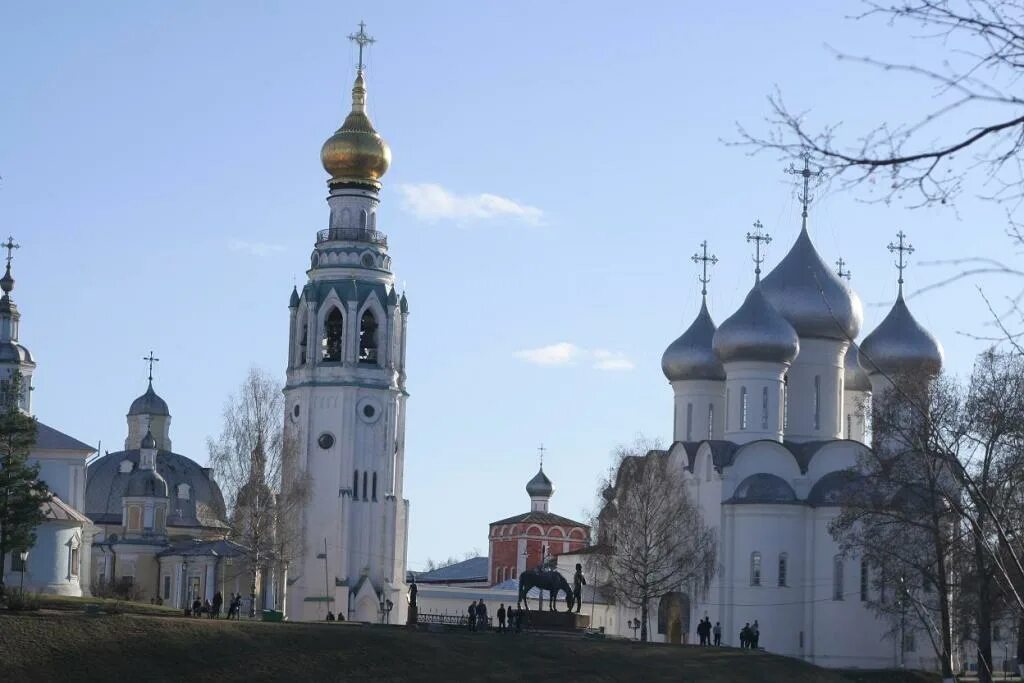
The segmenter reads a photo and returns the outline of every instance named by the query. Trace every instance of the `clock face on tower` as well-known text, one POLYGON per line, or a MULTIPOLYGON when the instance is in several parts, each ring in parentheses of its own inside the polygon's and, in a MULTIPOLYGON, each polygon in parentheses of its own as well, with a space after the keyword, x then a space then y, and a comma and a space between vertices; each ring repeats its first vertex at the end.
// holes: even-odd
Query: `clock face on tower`
POLYGON ((321 434, 318 440, 318 443, 321 448, 325 450, 330 449, 334 445, 335 441, 334 436, 329 433, 325 433, 321 434))

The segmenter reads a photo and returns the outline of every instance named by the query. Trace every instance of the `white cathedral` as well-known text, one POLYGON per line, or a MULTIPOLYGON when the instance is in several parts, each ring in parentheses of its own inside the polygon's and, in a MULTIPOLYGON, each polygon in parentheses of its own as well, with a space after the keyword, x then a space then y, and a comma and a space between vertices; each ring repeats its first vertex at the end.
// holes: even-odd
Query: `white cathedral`
MULTIPOLYGON (((329 611, 348 620, 405 623, 405 576, 409 503, 402 496, 405 442, 407 298, 396 291, 386 236, 378 227, 380 180, 390 165, 390 149, 374 128, 366 112, 366 84, 360 51, 360 64, 352 91, 352 108, 341 127, 323 145, 320 158, 328 175, 330 218, 328 228, 318 231, 303 291, 293 290, 290 302, 289 354, 285 392, 287 457, 283 468, 285 490, 304 485, 309 496, 288 533, 297 534, 300 547, 289 568, 285 610, 290 620, 323 620, 329 611)), ((361 29, 354 38, 362 48, 370 40, 361 29)))
MULTIPOLYGON (((781 262, 761 280, 759 258, 754 284, 739 309, 716 328, 707 307, 706 286, 697 319, 665 350, 661 366, 674 391, 674 442, 667 452, 654 451, 646 457, 668 457, 709 526, 716 530, 719 543, 718 571, 707 594, 681 592, 664 597, 656 608, 659 632, 668 641, 672 618, 682 633, 693 633, 700 618, 722 623, 723 643, 736 646, 742 626, 758 622, 762 648, 829 667, 884 667, 896 665, 902 651, 906 666, 928 668, 931 663, 923 636, 905 648, 883 636, 890 626, 877 619, 864 603, 874 589, 868 564, 842 555, 827 526, 839 514, 838 495, 849 479, 845 474, 869 448, 864 415, 873 395, 877 398, 890 387, 888 377, 911 370, 935 374, 940 370, 943 356, 940 343, 913 318, 902 296, 902 268, 896 301, 886 318, 858 345, 851 345, 861 331, 863 315, 859 297, 825 263, 812 243, 807 226, 807 169, 804 165, 803 224, 797 239, 781 262)), ((604 493, 607 503, 601 515, 614 513, 617 484, 604 493)), ((761 240, 760 225, 750 239, 761 240)))

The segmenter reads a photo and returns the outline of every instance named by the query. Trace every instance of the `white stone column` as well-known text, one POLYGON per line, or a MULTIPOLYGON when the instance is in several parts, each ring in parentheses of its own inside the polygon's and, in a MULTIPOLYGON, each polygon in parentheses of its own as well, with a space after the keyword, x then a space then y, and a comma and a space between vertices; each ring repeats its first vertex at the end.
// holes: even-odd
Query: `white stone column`
POLYGON ((205 569, 205 599, 212 601, 215 591, 215 568, 212 560, 208 560, 205 569))
POLYGON ((728 440, 740 444, 765 439, 781 442, 783 437, 784 383, 783 379, 786 369, 786 364, 757 361, 736 361, 725 364, 727 376, 724 437, 728 440), (746 407, 746 415, 744 419, 744 403, 746 407))

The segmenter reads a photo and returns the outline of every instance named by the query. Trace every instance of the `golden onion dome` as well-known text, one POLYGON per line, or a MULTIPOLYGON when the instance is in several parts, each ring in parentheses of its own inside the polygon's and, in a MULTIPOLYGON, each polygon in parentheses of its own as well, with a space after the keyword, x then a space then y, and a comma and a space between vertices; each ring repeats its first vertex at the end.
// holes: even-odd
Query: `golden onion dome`
POLYGON ((321 151, 321 160, 325 169, 330 175, 329 185, 351 182, 380 186, 379 180, 388 170, 391 159, 390 148, 374 128, 366 112, 366 88, 364 75, 360 69, 355 80, 352 91, 352 109, 342 125, 324 144, 321 151))

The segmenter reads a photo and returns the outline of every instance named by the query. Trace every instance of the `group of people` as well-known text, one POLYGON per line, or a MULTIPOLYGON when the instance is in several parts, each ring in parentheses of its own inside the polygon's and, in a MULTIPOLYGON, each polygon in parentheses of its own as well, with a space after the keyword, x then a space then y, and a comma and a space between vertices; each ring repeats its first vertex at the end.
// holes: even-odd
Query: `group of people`
POLYGON ((720 622, 715 622, 713 628, 708 617, 703 617, 699 623, 697 629, 697 633, 699 637, 700 645, 705 646, 712 644, 712 634, 713 636, 713 646, 721 646, 721 640, 722 630, 720 622))
MULTIPOLYGON (((522 610, 509 605, 507 609, 502 602, 496 613, 498 624, 497 631, 501 633, 507 632, 514 628, 515 632, 520 632, 522 624, 522 610)), ((485 630, 489 628, 487 608, 484 602, 481 598, 479 601, 474 600, 468 607, 467 623, 471 631, 485 630)))
MULTIPOLYGON (((222 594, 219 591, 214 594, 212 601, 208 599, 201 600, 197 595, 191 605, 191 609, 187 613, 194 617, 201 617, 205 615, 209 618, 219 618, 224 601, 222 594)), ((242 598, 241 593, 231 593, 231 598, 228 604, 228 609, 227 618, 237 620, 239 616, 242 598)))
POLYGON ((756 619, 752 626, 748 621, 740 632, 740 640, 741 648, 748 649, 758 649, 759 645, 759 627, 758 622, 756 619))

